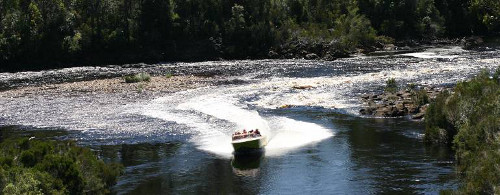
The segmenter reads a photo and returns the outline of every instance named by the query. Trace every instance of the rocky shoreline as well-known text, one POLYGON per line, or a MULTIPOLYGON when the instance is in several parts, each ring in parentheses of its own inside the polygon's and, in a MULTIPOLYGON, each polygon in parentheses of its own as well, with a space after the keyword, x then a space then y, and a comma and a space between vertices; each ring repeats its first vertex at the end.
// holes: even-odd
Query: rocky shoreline
POLYGON ((0 98, 14 98, 40 96, 77 96, 85 94, 100 94, 107 93, 120 94, 126 97, 134 97, 138 96, 149 97, 155 97, 163 94, 202 87, 209 86, 216 82, 216 78, 211 77, 189 76, 174 76, 170 77, 162 76, 152 76, 150 82, 126 83, 124 79, 120 77, 114 78, 72 82, 68 82, 53 84, 46 84, 38 86, 31 86, 21 87, 3 91, 0 91, 0 98))
POLYGON ((430 102, 436 98, 438 94, 444 91, 449 91, 453 88, 445 87, 425 87, 421 89, 406 89, 395 92, 384 92, 376 94, 363 94, 360 98, 363 103, 366 106, 358 111, 361 115, 378 117, 403 117, 408 116, 413 119, 419 120, 424 118, 425 114, 430 102))
POLYGON ((382 43, 380 42, 369 48, 359 48, 354 52, 350 52, 345 50, 341 50, 336 46, 336 42, 332 41, 305 39, 307 38, 298 39, 294 39, 282 44, 278 48, 270 49, 266 57, 272 59, 295 59, 318 60, 332 61, 341 58, 345 58, 358 53, 362 53, 368 55, 379 55, 396 54, 420 51, 421 50, 439 45, 441 46, 446 45, 459 45, 467 49, 476 49, 485 43, 482 37, 476 36, 472 36, 470 37, 457 38, 451 39, 445 38, 441 39, 421 40, 407 39, 409 40, 400 40, 393 43, 382 43))

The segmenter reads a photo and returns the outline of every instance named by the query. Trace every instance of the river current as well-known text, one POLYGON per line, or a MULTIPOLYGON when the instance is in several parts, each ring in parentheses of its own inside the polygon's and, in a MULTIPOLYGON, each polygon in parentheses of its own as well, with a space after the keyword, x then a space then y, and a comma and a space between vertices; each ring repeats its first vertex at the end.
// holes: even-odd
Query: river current
POLYGON ((84 79, 105 77, 144 71, 159 75, 170 72, 176 75, 202 75, 216 78, 213 84, 203 87, 164 94, 150 98, 132 98, 117 94, 90 93, 74 96, 63 95, 10 97, 0 97, 0 124, 3 132, 44 132, 58 139, 75 139, 79 144, 90 146, 105 160, 123 163, 127 170, 113 190, 119 194, 167 194, 171 193, 250 194, 308 194, 313 193, 332 194, 401 193, 437 193, 441 190, 456 188, 459 182, 454 171, 453 153, 446 148, 425 146, 422 142, 423 123, 403 118, 385 119, 360 116, 358 110, 363 106, 359 98, 361 94, 382 91, 386 79, 393 78, 402 86, 412 83, 418 86, 449 86, 472 77, 482 69, 495 70, 500 64, 500 50, 490 49, 479 51, 465 50, 459 47, 426 48, 419 52, 394 55, 370 56, 359 56, 330 62, 301 60, 262 60, 220 61, 189 63, 170 63, 134 66, 81 67, 37 72, 0 73, 0 86, 40 85, 49 78, 57 82, 65 82, 67 77, 84 79), (231 134, 234 129, 251 129, 258 128, 270 138, 264 155, 236 158, 232 155, 231 134))

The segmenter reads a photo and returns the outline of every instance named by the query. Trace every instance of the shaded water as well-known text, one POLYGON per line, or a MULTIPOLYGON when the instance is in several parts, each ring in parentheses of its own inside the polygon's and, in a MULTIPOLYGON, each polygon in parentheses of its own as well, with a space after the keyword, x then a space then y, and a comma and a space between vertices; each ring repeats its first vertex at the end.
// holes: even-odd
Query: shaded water
MULTIPOLYGON (((79 96, 27 96, 14 98, 0 97, 0 125, 4 126, 4 134, 18 133, 49 132, 39 128, 61 129, 62 134, 49 135, 63 139, 75 139, 81 144, 93 147, 104 160, 122 162, 126 167, 125 173, 113 190, 117 193, 145 194, 174 193, 238 193, 246 194, 305 193, 352 193, 357 194, 395 192, 404 193, 435 193, 442 189, 457 188, 452 152, 444 148, 428 148, 422 142, 423 124, 405 119, 377 119, 360 117, 357 112, 361 106, 358 95, 382 90, 383 83, 389 78, 396 78, 399 84, 414 83, 421 85, 449 85, 471 77, 484 68, 493 69, 500 64, 498 50, 480 51, 469 51, 456 47, 448 47, 395 56, 357 57, 330 62, 295 60, 236 61, 145 65, 133 68, 107 67, 106 71, 127 73, 145 71, 161 74, 165 72, 216 76, 212 86, 166 94, 159 97, 139 99, 125 97, 121 94, 83 94, 79 96), (264 154, 238 159, 233 158, 230 137, 233 130, 242 128, 258 128, 271 139, 264 154), (294 86, 312 86, 307 90, 294 89, 294 86), (287 109, 278 109, 284 105, 294 105, 287 109)), ((67 72, 84 77, 95 75, 102 69, 96 68, 71 68, 44 72, 0 73, 0 83, 7 85, 35 85, 45 82, 46 78, 57 81, 64 79, 67 72)))

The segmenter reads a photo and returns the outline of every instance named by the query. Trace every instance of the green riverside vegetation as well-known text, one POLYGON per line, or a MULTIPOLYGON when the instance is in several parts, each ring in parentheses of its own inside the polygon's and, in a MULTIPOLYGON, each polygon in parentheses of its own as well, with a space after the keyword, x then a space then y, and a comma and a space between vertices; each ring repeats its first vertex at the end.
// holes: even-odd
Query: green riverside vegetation
POLYGON ((145 82, 149 82, 151 80, 151 76, 147 73, 139 73, 135 75, 130 75, 123 77, 126 83, 130 83, 145 82))
POLYGON ((196 60, 258 58, 270 57, 273 52, 286 57, 295 57, 283 54, 308 52, 323 56, 343 56, 359 48, 370 50, 392 40, 431 40, 437 37, 460 37, 472 35, 494 35, 500 31, 500 1, 488 0, 336 0, 329 1, 313 0, 114 0, 0 0, 0 70, 41 69, 77 65, 146 62, 177 60, 192 61, 196 60))
POLYGON ((394 93, 398 90, 398 86, 396 80, 393 78, 391 78, 386 81, 386 87, 384 89, 385 92, 394 93))
POLYGON ((36 139, 18 138, 9 138, 0 141, 0 194, 105 194, 110 193, 110 187, 117 182, 117 177, 122 173, 123 167, 119 164, 107 164, 97 158, 93 152, 86 148, 76 146, 75 142, 71 141, 44 141, 36 139))
POLYGON ((433 143, 445 143, 450 145, 456 150, 457 167, 459 173, 463 180, 463 184, 459 190, 460 193, 469 194, 500 194, 500 77, 500 67, 492 77, 488 71, 484 70, 476 77, 469 81, 457 83, 453 93, 447 92, 440 94, 427 110, 425 118, 426 124, 425 137, 425 141, 433 143))

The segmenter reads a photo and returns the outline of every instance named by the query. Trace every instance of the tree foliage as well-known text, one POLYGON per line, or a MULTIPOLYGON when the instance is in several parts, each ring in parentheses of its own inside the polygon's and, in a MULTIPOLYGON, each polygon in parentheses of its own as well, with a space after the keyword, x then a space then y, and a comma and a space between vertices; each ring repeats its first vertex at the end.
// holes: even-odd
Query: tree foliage
POLYGON ((89 149, 76 146, 74 142, 66 141, 59 142, 51 141, 47 141, 11 138, 4 140, 0 143, 0 191, 4 194, 99 194, 110 193, 109 188, 116 183, 117 177, 121 174, 122 166, 117 164, 106 164, 95 156, 89 149))
POLYGON ((474 34, 483 35, 498 33, 500 29, 500 2, 495 0, 357 0, 251 0, 236 1, 232 0, 48 0, 0 0, 0 61, 2 70, 10 69, 14 70, 90 64, 131 63, 139 61, 153 62, 169 60, 200 60, 224 58, 253 58, 266 57, 268 51, 293 40, 317 40, 337 43, 335 49, 350 51, 357 47, 367 48, 373 45, 375 36, 386 36, 398 39, 426 39, 442 36, 461 36, 474 34))
POLYGON ((430 106, 426 113, 426 125, 425 140, 433 142, 442 142, 452 144, 456 151, 456 157, 458 164, 458 170, 460 174, 464 179, 464 183, 460 189, 461 192, 467 194, 498 194, 500 189, 500 81, 498 78, 499 68, 491 78, 489 71, 483 71, 476 77, 470 81, 458 83, 453 94, 445 93, 440 95, 430 106))

